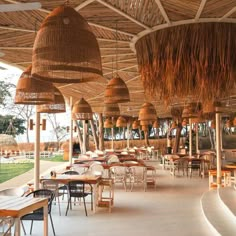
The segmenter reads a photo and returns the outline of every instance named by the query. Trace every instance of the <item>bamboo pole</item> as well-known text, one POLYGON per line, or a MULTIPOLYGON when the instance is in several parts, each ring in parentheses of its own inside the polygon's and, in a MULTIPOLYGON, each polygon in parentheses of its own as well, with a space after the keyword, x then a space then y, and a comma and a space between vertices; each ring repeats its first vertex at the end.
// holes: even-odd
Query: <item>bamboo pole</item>
POLYGON ((216 113, 216 142, 216 148, 217 164, 217 187, 220 188, 221 186, 221 143, 220 138, 221 140, 220 127, 220 113, 216 113))
POLYGON ((95 145, 95 149, 97 150, 98 148, 98 139, 97 134, 95 130, 95 128, 94 121, 92 120, 90 120, 90 124, 93 136, 95 145))
POLYGON ((104 138, 103 123, 103 118, 101 113, 98 114, 99 122, 99 150, 103 151, 104 149, 104 138))

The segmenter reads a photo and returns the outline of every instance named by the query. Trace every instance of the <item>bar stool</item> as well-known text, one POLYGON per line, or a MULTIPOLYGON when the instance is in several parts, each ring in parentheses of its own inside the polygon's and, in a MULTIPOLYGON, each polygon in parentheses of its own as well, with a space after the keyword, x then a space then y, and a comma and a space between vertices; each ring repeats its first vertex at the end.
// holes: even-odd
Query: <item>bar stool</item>
MULTIPOLYGON (((231 186, 231 171, 229 170, 221 170, 222 183, 222 187, 231 186)), ((217 187, 217 170, 210 170, 208 171, 209 175, 209 189, 212 189, 217 187)))
POLYGON ((111 212, 111 209, 114 204, 114 183, 113 179, 107 178, 101 178, 103 179, 99 182, 98 189, 98 199, 97 206, 100 207, 106 207, 110 210, 108 211, 111 212))

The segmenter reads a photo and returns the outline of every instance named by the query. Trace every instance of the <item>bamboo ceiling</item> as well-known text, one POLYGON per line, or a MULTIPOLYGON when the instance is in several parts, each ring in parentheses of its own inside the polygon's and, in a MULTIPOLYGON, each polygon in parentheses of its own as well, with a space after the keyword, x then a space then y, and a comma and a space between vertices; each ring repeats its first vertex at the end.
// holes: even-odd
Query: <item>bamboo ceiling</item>
MULTIPOLYGON (((161 117, 165 117, 170 116, 171 107, 176 106, 181 106, 195 99, 191 97, 183 98, 173 97, 168 106, 162 101, 152 98, 144 91, 138 67, 135 48, 136 42, 142 37, 155 31, 175 26, 205 22, 224 22, 236 23, 236 1, 228 0, 221 1, 217 0, 111 0, 70 0, 69 5, 77 10, 89 23, 98 41, 101 53, 103 74, 107 81, 117 74, 125 81, 129 89, 131 101, 120 105, 121 114, 137 116, 140 108, 145 101, 151 102, 157 110, 157 114, 161 117)), ((0 60, 4 62, 20 68, 23 70, 29 66, 32 62, 32 49, 36 33, 39 28, 42 21, 53 9, 60 5, 64 4, 65 0, 38 0, 42 5, 42 9, 30 11, 0 12, 0 60)), ((85 98, 95 112, 102 112, 103 108, 104 93, 107 82, 105 80, 100 82, 92 82, 80 84, 56 84, 68 102, 70 96, 72 96, 74 102, 78 101, 81 97, 85 98)), ((236 106, 236 88, 234 91, 229 93, 229 97, 223 99, 223 104, 228 104, 236 106)), ((36 2, 37 0, 20 1, 4 0, 0 0, 0 11, 1 9, 1 4, 7 4, 21 2, 36 2)))

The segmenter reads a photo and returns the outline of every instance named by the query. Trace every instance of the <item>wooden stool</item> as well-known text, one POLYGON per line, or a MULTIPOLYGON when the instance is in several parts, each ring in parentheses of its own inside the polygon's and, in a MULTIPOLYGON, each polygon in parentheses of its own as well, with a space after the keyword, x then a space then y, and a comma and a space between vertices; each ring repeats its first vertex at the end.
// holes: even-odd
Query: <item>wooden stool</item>
MULTIPOLYGON (((221 170, 222 183, 222 187, 231 186, 231 171, 227 170, 221 170)), ((209 189, 216 188, 217 186, 217 179, 216 181, 217 174, 217 170, 210 170, 208 171, 209 175, 209 189)))
POLYGON ((103 179, 99 182, 98 189, 98 201, 97 206, 100 207, 106 207, 110 210, 108 211, 111 212, 111 209, 114 204, 114 183, 113 179, 107 178, 101 178, 103 179), (103 191, 106 190, 108 191, 103 191))

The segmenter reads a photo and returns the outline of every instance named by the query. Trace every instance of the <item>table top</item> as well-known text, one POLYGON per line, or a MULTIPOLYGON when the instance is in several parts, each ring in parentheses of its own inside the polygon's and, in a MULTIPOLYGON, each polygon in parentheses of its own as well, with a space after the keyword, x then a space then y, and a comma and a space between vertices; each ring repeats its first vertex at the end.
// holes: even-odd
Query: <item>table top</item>
POLYGON ((227 168, 229 168, 236 169, 236 163, 229 163, 224 166, 227 168))
POLYGON ((0 216, 3 217, 10 216, 15 218, 20 217, 26 214, 42 207, 46 206, 48 202, 48 199, 46 198, 36 198, 26 197, 8 196, 0 196, 0 216))
POLYGON ((83 181, 87 183, 94 184, 98 183, 101 179, 101 176, 83 175, 68 175, 65 174, 61 175, 57 175, 56 177, 46 176, 41 176, 40 181, 42 182, 44 180, 54 180, 58 182, 66 184, 71 181, 75 181, 78 180, 83 181))

